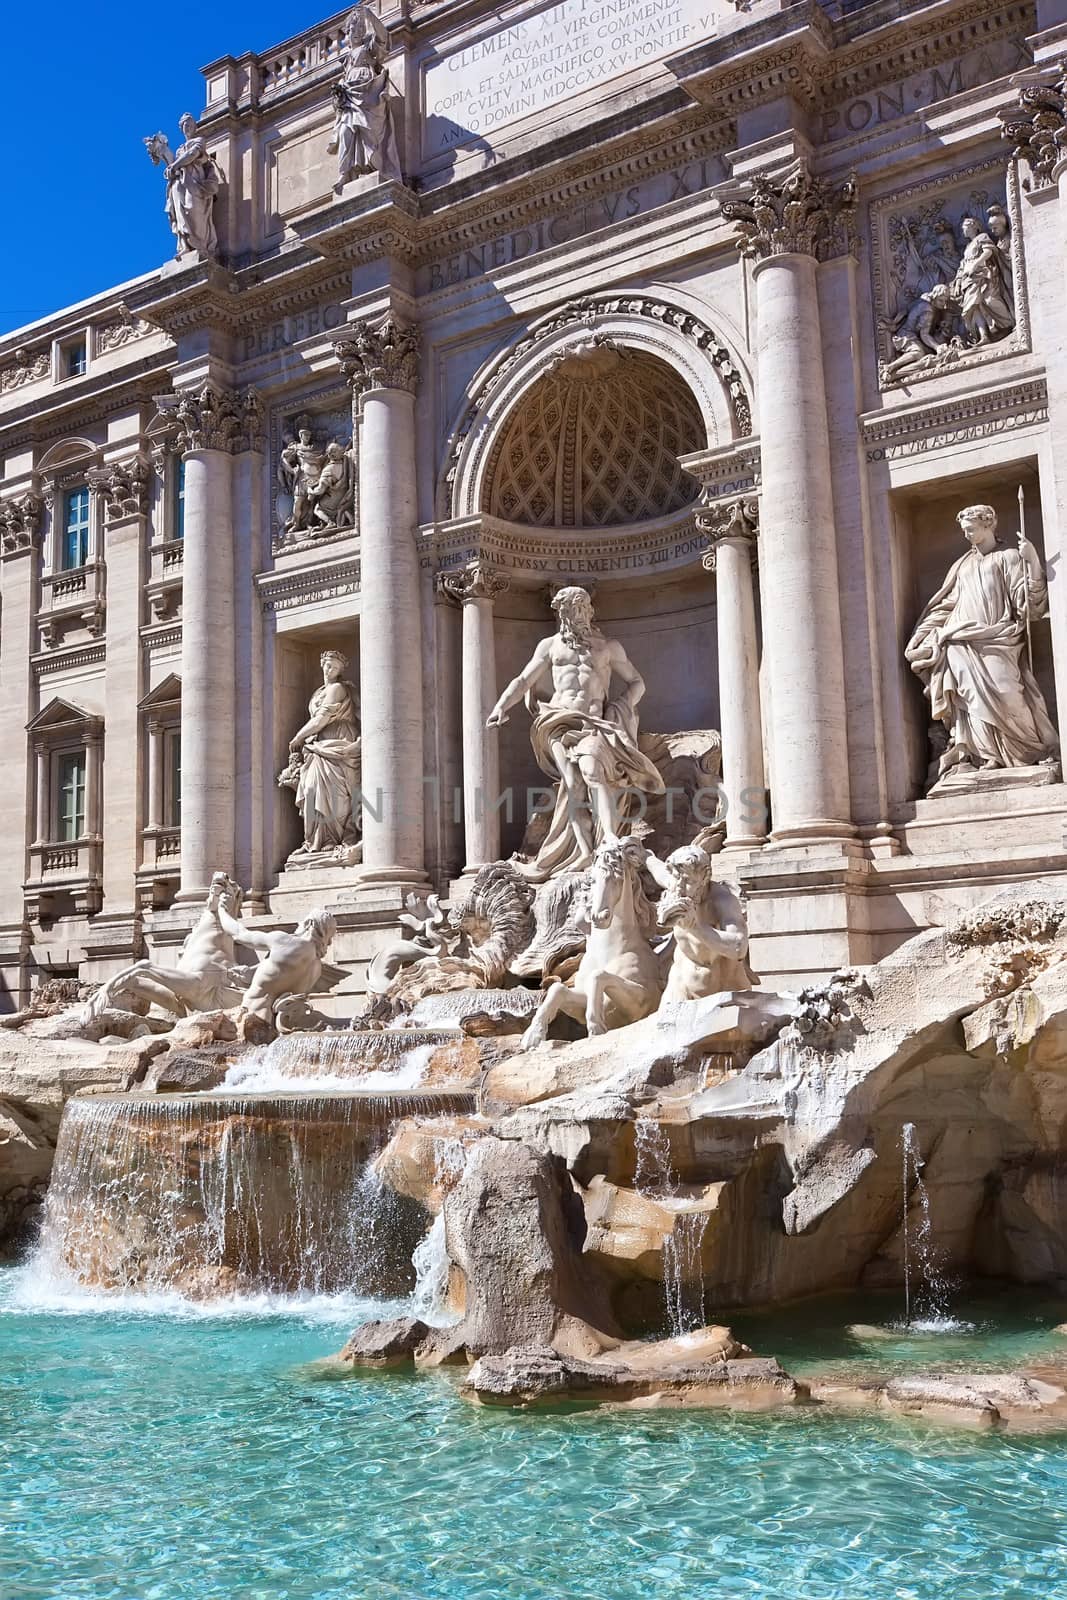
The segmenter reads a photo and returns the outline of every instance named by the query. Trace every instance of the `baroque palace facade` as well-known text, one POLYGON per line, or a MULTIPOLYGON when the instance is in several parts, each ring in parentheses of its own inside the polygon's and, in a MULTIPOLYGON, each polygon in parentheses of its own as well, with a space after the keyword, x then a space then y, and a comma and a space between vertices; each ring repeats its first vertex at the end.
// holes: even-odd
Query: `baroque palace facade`
POLYGON ((334 957, 353 992, 411 893, 459 894, 479 867, 522 848, 537 863, 547 766, 517 690, 505 717, 493 711, 548 633, 557 591, 582 586, 642 681, 640 749, 690 808, 722 771, 715 867, 745 894, 756 970, 773 986, 875 959, 1009 881, 1067 876, 1067 802, 1054 730, 1067 681, 1067 381, 1066 0, 877 0, 867 5, 766 0, 370 1, 263 54, 224 58, 205 69, 206 106, 173 152, 162 134, 148 139, 179 248, 166 266, 0 340, 0 970, 8 1009, 48 975, 94 980, 181 943, 217 870, 240 881, 250 924, 287 927, 321 904, 338 920, 334 957), (976 504, 999 589, 960 560, 978 534, 957 513, 976 504))

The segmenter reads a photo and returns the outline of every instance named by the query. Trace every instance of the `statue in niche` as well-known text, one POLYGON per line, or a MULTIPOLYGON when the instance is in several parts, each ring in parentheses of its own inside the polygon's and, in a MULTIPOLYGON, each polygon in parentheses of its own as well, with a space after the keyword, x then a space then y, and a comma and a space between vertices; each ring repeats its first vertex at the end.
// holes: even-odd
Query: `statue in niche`
POLYGON ((884 324, 894 356, 880 364, 880 380, 883 387, 935 372, 974 349, 985 347, 1009 335, 1016 323, 1010 219, 1003 205, 972 196, 975 210, 963 216, 957 230, 936 205, 914 215, 895 218, 891 229, 895 310, 891 320, 884 324))
POLYGON ((166 210, 171 227, 177 239, 177 255, 190 252, 210 257, 217 255, 218 245, 214 216, 215 201, 222 184, 222 173, 213 155, 209 153, 205 140, 197 135, 197 121, 187 112, 178 121, 184 139, 176 153, 172 151, 164 134, 158 133, 143 140, 154 165, 163 164, 167 187, 166 210))
POLYGON ((341 75, 333 89, 334 131, 326 150, 338 158, 337 193, 354 176, 375 171, 385 180, 401 181, 392 106, 388 95, 389 75, 383 59, 388 50, 388 32, 378 16, 365 4, 350 12, 345 25, 346 43, 341 52, 341 75))
POLYGON ((282 498, 279 508, 283 541, 290 542, 302 536, 320 535, 324 532, 353 526, 355 518, 355 472, 352 448, 335 440, 329 442, 324 449, 315 438, 308 418, 300 418, 296 437, 285 435, 276 475, 282 498))
POLYGON ((302 864, 324 859, 351 865, 361 860, 361 812, 360 807, 361 747, 358 693, 346 676, 348 659, 338 650, 326 650, 320 659, 324 682, 310 699, 309 718, 290 741, 290 761, 278 778, 278 786, 291 788, 304 825, 304 841, 291 859, 302 864))
POLYGON ((970 548, 951 568, 945 582, 924 609, 905 650, 907 662, 924 683, 933 718, 944 726, 948 739, 938 761, 938 779, 950 774, 1054 764, 1059 743, 1029 659, 1031 623, 1047 615, 1047 582, 1036 550, 1020 531, 1015 549, 998 542, 996 511, 986 504, 962 509, 957 519, 970 548))
POLYGON ((595 625, 591 595, 581 587, 566 587, 551 601, 560 625, 557 633, 539 643, 527 665, 503 692, 486 722, 489 728, 504 725, 509 709, 524 697, 534 719, 530 738, 539 767, 558 784, 550 827, 534 860, 521 869, 535 882, 588 868, 599 845, 617 839, 627 828, 628 802, 633 795, 660 795, 665 783, 654 763, 639 749, 637 708, 646 686, 619 641, 607 639, 595 625), (552 686, 548 699, 537 700, 537 689, 552 686), (612 699, 612 679, 616 679, 622 690, 612 699))

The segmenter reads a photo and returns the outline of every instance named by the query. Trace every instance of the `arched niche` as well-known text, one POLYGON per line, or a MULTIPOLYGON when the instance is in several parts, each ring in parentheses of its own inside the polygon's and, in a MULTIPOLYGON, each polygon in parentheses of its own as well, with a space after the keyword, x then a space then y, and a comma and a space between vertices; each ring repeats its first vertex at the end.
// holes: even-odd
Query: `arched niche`
MULTIPOLYGON (((752 434, 750 391, 733 350, 698 314, 653 292, 588 296, 542 318, 487 362, 477 375, 451 434, 438 487, 437 516, 441 521, 480 514, 492 498, 489 477, 498 469, 511 429, 539 403, 537 386, 577 379, 582 363, 594 364, 608 354, 618 357, 623 372, 652 374, 658 391, 671 396, 671 411, 690 450, 715 447, 752 434), (698 416, 702 433, 698 438, 691 420, 698 416)), ((593 520, 593 526, 621 526, 621 522, 593 520)), ((653 514, 622 518, 631 525, 653 514)), ((622 509, 616 497, 608 516, 622 509)), ((533 526, 550 526, 539 518, 533 526)))

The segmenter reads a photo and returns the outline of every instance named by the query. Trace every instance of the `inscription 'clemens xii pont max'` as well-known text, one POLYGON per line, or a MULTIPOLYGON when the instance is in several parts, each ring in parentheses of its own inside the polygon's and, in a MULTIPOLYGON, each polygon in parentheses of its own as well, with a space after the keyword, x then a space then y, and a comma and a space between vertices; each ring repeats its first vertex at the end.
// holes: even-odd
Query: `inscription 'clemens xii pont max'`
POLYGON ((703 40, 715 32, 718 0, 567 0, 496 31, 428 66, 424 79, 427 155, 432 155, 474 140, 483 143, 507 123, 540 111, 561 100, 703 40))

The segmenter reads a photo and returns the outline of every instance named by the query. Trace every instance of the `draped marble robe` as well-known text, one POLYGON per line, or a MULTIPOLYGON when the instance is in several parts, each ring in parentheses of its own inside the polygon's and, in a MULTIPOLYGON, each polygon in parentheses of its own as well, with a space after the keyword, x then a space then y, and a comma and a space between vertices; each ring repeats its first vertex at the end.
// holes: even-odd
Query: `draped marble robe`
POLYGON ((985 553, 974 547, 953 564, 942 587, 927 604, 905 649, 907 661, 926 686, 933 718, 946 726, 950 743, 940 761, 940 775, 961 764, 978 768, 995 769, 1034 765, 1055 755, 1059 743, 1041 692, 1026 657, 1027 614, 1032 622, 1047 615, 1047 581, 1032 575, 1018 550, 998 545, 985 553))

